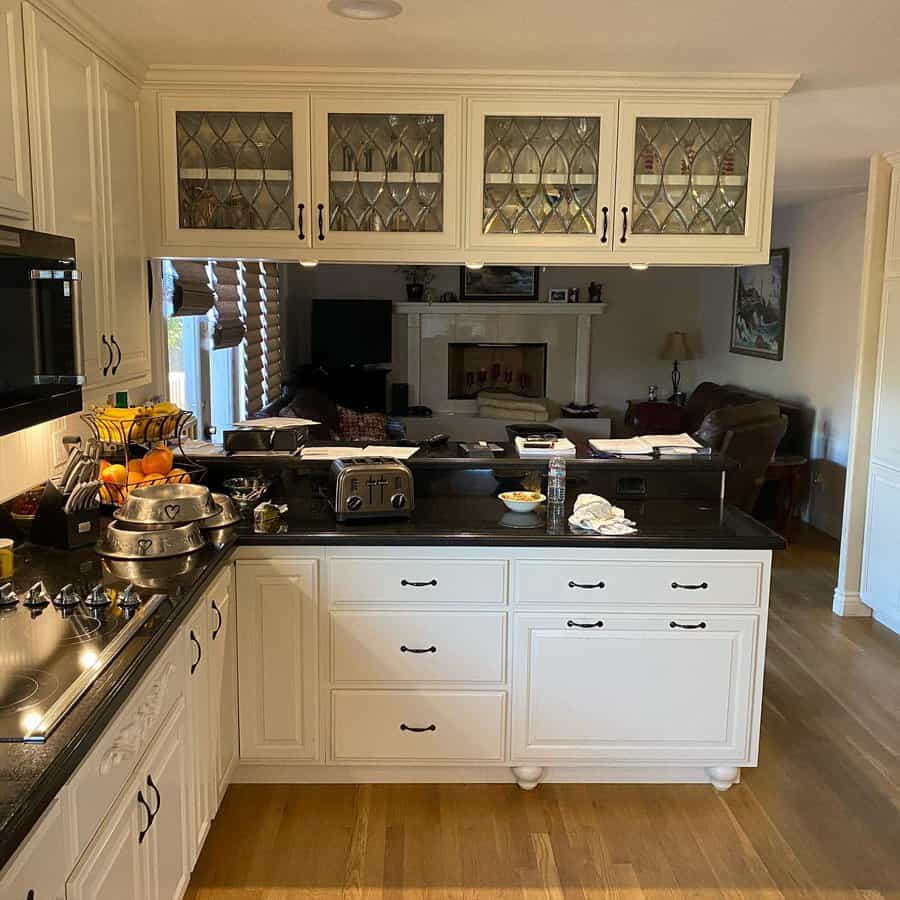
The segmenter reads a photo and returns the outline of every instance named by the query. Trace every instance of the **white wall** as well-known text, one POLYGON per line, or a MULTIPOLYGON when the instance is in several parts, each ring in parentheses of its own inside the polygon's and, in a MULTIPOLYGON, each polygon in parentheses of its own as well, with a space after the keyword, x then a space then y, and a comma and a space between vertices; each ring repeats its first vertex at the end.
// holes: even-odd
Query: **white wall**
POLYGON ((780 363, 729 353, 733 276, 731 270, 707 270, 701 309, 703 355, 700 365, 700 378, 735 384, 814 407, 816 412, 811 454, 813 461, 808 519, 814 526, 835 536, 840 536, 844 486, 849 447, 851 404, 855 367, 866 196, 862 193, 841 196, 775 211, 772 248, 789 247, 790 257, 784 359, 780 363))

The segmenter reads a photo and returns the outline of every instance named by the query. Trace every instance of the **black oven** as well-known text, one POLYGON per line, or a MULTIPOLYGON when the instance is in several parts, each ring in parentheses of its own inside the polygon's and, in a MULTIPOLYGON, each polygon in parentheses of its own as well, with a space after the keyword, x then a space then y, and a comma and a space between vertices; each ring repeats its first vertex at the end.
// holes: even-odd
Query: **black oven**
POLYGON ((0 227, 0 436, 81 410, 84 375, 81 326, 81 276, 76 266, 74 239, 30 231, 0 227))

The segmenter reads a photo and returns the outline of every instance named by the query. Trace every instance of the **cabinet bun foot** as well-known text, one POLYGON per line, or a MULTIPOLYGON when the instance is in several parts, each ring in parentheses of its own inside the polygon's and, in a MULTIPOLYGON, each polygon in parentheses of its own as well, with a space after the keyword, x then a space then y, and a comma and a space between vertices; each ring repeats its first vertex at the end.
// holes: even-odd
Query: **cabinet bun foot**
POLYGON ((707 767, 707 773, 714 788, 719 791, 726 791, 732 787, 738 780, 740 772, 739 768, 730 766, 707 767))
POLYGON ((544 768, 539 766, 520 766, 511 768, 512 773, 516 780, 517 785, 523 790, 530 791, 537 787, 544 773, 544 768))

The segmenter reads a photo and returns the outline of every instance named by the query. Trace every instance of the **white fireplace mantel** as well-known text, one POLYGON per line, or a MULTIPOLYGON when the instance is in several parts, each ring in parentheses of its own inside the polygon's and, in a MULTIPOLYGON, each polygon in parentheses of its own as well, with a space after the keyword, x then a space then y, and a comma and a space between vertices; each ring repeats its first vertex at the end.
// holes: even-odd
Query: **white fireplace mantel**
POLYGON ((591 316, 604 315, 608 307, 607 302, 593 303, 564 303, 553 304, 541 302, 469 302, 432 303, 418 302, 396 302, 393 307, 396 314, 405 315, 435 314, 446 315, 485 315, 489 314, 518 315, 562 315, 591 316))

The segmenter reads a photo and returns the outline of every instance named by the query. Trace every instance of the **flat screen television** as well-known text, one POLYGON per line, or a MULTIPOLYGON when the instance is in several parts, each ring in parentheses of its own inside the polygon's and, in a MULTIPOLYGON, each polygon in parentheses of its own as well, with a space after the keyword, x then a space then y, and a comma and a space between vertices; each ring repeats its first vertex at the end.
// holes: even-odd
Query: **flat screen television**
POLYGON ((314 299, 312 305, 311 328, 311 355, 313 364, 326 368, 383 364, 391 362, 392 350, 392 302, 387 300, 314 299))

